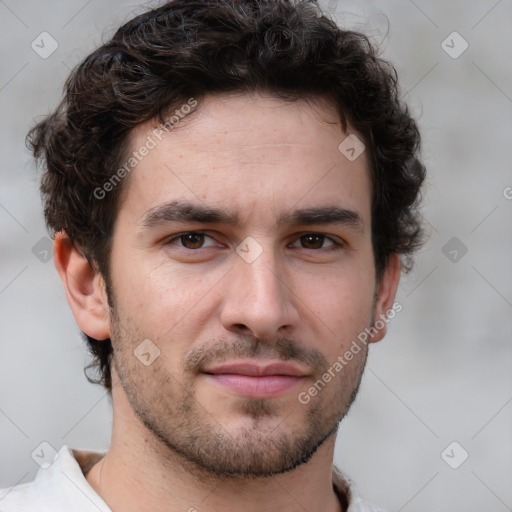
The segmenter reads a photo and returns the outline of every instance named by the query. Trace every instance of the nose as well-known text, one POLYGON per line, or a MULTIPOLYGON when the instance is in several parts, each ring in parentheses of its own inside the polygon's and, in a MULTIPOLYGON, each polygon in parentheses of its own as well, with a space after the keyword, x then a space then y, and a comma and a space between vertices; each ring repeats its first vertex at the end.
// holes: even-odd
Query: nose
POLYGON ((297 326, 300 317, 298 307, 299 299, 293 292, 289 277, 284 273, 283 265, 279 265, 275 257, 270 250, 265 250, 256 260, 249 263, 237 257, 232 270, 229 274, 228 283, 225 293, 221 313, 221 321, 225 329, 231 332, 250 334, 259 339, 271 338, 277 335, 283 335, 297 326))

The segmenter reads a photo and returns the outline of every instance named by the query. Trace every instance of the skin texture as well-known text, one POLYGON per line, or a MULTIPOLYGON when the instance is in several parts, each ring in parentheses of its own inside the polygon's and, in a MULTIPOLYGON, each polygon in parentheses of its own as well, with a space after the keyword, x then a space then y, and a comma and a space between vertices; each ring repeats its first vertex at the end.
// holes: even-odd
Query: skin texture
MULTIPOLYGON (((55 261, 66 288, 68 299, 80 329, 96 339, 113 339, 113 437, 108 454, 87 474, 87 479, 114 512, 173 510, 296 510, 299 505, 309 511, 337 511, 342 509, 332 489, 331 471, 336 430, 356 394, 367 355, 366 344, 323 389, 305 405, 297 397, 312 386, 373 320, 392 308, 401 269, 397 255, 392 257, 382 278, 376 281, 371 239, 371 183, 365 153, 351 163, 337 148, 346 136, 332 107, 326 100, 287 102, 264 95, 212 95, 151 149, 126 180, 115 225, 110 266, 110 289, 113 308, 109 309, 103 278, 92 270, 64 233, 55 238, 55 261), (290 388, 271 396, 249 396, 224 385, 205 372, 216 365, 237 361, 263 363, 288 361, 300 375, 290 388), (233 222, 172 221, 162 210, 162 205, 177 203, 225 210, 232 214, 233 222), (352 212, 351 222, 311 224, 288 222, 294 211, 328 206, 352 212), (145 352, 157 357, 147 366, 135 355, 142 341, 145 352)), ((138 127, 131 135, 131 148, 139 148, 157 125, 153 122, 138 127)), ((368 341, 377 342, 385 335, 385 326, 368 341)))

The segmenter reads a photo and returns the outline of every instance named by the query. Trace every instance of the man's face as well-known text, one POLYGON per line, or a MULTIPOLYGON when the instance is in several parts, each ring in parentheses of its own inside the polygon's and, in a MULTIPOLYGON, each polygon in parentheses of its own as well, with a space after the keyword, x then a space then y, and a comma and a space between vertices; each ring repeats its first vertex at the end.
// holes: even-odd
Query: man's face
MULTIPOLYGON (((337 148, 347 135, 328 102, 288 102, 256 95, 208 96, 196 112, 159 140, 129 176, 115 224, 110 266, 113 303, 111 334, 114 351, 113 373, 121 381, 121 391, 154 440, 195 466, 222 475, 266 475, 286 471, 309 459, 319 445, 335 430, 356 393, 366 358, 366 346, 306 403, 298 399, 345 353, 360 332, 372 324, 376 287, 371 238, 371 183, 365 154, 350 162, 337 148)), ((131 133, 131 152, 143 146, 155 125, 143 125, 131 133)))

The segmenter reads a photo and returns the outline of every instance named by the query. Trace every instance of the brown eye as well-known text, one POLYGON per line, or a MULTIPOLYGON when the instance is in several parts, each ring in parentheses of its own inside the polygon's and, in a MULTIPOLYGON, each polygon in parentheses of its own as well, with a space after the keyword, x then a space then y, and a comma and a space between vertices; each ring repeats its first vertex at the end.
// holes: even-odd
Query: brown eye
POLYGON ((204 243, 205 239, 205 235, 201 233, 190 232, 192 233, 187 233, 180 235, 179 239, 182 246, 188 249, 198 249, 202 247, 204 243))
POLYGON ((217 252, 225 247, 217 241, 217 239, 204 232, 198 231, 189 231, 176 234, 171 237, 166 239, 164 243, 167 251, 171 251, 171 254, 180 257, 189 258, 189 261, 198 261, 197 258, 210 258, 216 248, 217 252))
POLYGON ((215 245, 215 241, 209 236, 201 232, 191 231, 193 232, 186 232, 175 236, 167 242, 170 244, 177 245, 186 249, 194 250, 215 245))
MULTIPOLYGON (((312 249, 318 249, 322 248, 326 239, 325 235, 312 233, 313 234, 308 234, 300 236, 301 245, 303 248, 312 249)), ((332 246, 332 241, 331 244, 332 246)))

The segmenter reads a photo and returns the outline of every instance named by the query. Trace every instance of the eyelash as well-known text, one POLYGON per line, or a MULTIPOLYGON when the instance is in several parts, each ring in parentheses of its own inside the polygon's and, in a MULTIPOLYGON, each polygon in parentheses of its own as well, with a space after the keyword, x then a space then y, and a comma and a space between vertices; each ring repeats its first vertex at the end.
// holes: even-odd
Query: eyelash
MULTIPOLYGON (((296 241, 305 236, 312 235, 317 235, 322 237, 327 240, 333 243, 330 246, 317 249, 313 249, 303 248, 303 249, 316 251, 323 250, 339 250, 345 247, 346 243, 343 241, 333 237, 320 232, 306 232, 297 236, 297 238, 293 240, 296 241)), ((186 248, 182 245, 175 243, 175 241, 186 235, 202 235, 213 240, 215 239, 206 233, 202 231, 186 231, 178 234, 169 239, 164 243, 167 245, 175 245, 186 251, 194 252, 208 247, 202 247, 195 249, 186 248)))

